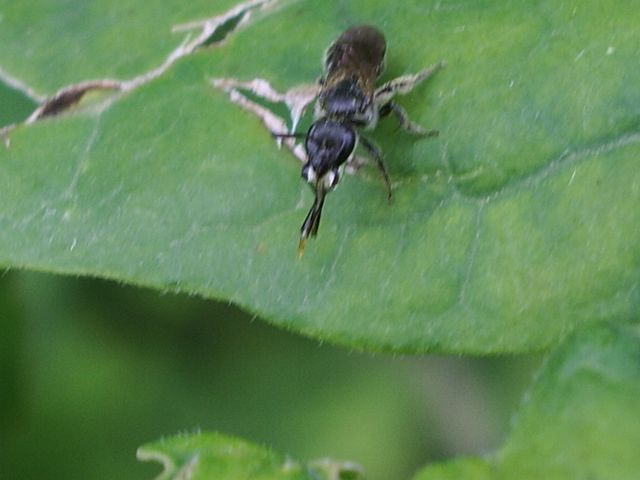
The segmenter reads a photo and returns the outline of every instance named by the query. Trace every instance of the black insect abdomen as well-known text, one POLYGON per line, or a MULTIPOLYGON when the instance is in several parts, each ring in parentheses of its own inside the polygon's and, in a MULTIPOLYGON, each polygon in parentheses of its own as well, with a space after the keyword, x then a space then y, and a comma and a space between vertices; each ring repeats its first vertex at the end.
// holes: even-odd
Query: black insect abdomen
POLYGON ((386 46, 385 36, 377 28, 367 25, 363 25, 348 29, 334 42, 327 52, 325 59, 325 70, 327 78, 340 71, 352 71, 357 70, 361 75, 370 76, 374 79, 378 77, 383 69, 386 46))

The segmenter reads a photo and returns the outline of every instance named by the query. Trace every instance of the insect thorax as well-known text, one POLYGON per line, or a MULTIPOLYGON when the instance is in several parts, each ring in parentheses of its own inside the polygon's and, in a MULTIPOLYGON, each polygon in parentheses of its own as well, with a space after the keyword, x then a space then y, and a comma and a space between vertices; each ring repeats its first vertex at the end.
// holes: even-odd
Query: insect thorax
POLYGON ((366 128, 373 128, 377 120, 377 111, 370 96, 366 95, 358 84, 357 79, 353 78, 345 78, 328 87, 323 88, 318 98, 315 109, 315 115, 316 119, 326 117, 335 120, 352 124, 366 128))

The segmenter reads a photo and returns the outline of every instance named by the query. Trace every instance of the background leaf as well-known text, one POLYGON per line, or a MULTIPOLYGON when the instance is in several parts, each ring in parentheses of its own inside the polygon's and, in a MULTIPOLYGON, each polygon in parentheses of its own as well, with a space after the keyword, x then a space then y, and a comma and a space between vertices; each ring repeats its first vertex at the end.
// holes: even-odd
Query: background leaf
POLYGON ((215 478, 233 480, 253 479, 258 480, 332 480, 336 479, 353 480, 364 478, 361 468, 355 464, 334 462, 329 460, 314 462, 304 465, 279 455, 265 448, 219 434, 204 433, 200 434, 178 436, 141 447, 138 451, 138 457, 143 460, 159 460, 166 468, 157 480, 164 480, 188 478, 194 480, 215 478))
MULTIPOLYGON (((106 108, 88 110, 16 129, 11 135, 11 147, 0 152, 0 265, 11 267, 100 276, 163 289, 174 289, 232 301, 271 321, 306 334, 362 348, 413 351, 481 352, 542 349, 562 338, 578 324, 602 320, 637 321, 640 172, 637 167, 640 92, 635 33, 639 18, 633 2, 540 2, 536 3, 407 1, 401 10, 385 1, 282 2, 227 38, 224 44, 184 58, 157 79, 108 103, 106 108), (384 30, 389 40, 387 79, 446 58, 449 67, 401 101, 416 121, 442 131, 438 140, 417 140, 401 133, 391 120, 370 135, 383 147, 396 188, 394 205, 387 206, 382 183, 373 168, 346 180, 328 200, 320 234, 301 262, 294 257, 298 229, 312 198, 298 177, 300 165, 288 152, 278 150, 258 120, 209 86, 210 77, 265 78, 280 90, 316 79, 320 72, 319 59, 324 48, 347 26, 363 22, 375 23, 384 30)), ((173 23, 222 13, 229 3, 177 7, 170 1, 148 8, 94 2, 88 8, 42 2, 36 10, 2 2, 0 67, 38 91, 52 92, 67 82, 103 77, 129 78, 158 65, 187 34, 171 33, 173 23), (64 40, 48 32, 64 25, 64 40)))
POLYGON ((589 332, 583 332, 573 338, 549 359, 520 411, 508 440, 496 455, 486 460, 471 458, 426 468, 415 480, 474 479, 533 479, 559 480, 588 478, 635 479, 640 468, 637 446, 640 442, 640 421, 637 414, 640 404, 640 333, 638 329, 601 326, 589 332))
MULTIPOLYGON (((486 459, 465 458, 428 467, 416 476, 416 480, 533 479, 561 480, 586 478, 636 479, 640 464, 636 449, 640 439, 640 421, 637 414, 640 405, 640 329, 601 326, 576 335, 550 357, 525 401, 507 441, 497 454, 486 459)), ((289 478, 283 472, 283 460, 263 450, 241 444, 239 449, 235 441, 215 435, 181 436, 143 447, 141 457, 155 459, 175 466, 166 470, 174 475, 187 465, 202 463, 193 467, 194 478, 258 478, 268 470, 263 465, 267 463, 269 472, 280 472, 268 478, 289 478), (240 455, 219 452, 235 452, 238 448, 240 455), (238 475, 234 469, 245 470, 238 475)), ((163 478, 177 478, 170 474, 163 478)))

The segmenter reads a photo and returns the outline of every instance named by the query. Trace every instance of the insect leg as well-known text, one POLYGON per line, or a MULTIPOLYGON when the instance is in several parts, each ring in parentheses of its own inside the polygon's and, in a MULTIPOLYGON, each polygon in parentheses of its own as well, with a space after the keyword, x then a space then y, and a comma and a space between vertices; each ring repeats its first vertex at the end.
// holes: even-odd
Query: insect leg
POLYGON ((441 61, 413 75, 405 75, 392 80, 382 85, 375 91, 374 100, 378 105, 384 105, 388 103, 395 94, 405 94, 409 92, 419 84, 433 75, 445 65, 445 61, 441 61))
POLYGON ((386 186, 388 191, 388 200, 391 201, 392 197, 392 191, 391 182, 385 166, 383 160, 381 152, 375 144, 369 140, 361 136, 360 135, 360 140, 365 148, 368 152, 375 160, 376 164, 382 175, 385 181, 386 186))
POLYGON ((410 133, 422 136, 437 136, 440 132, 437 130, 426 130, 420 125, 414 122, 409 118, 407 113, 404 108, 392 101, 391 101, 381 107, 379 111, 380 118, 392 113, 393 113, 398 120, 402 128, 403 128, 410 133))

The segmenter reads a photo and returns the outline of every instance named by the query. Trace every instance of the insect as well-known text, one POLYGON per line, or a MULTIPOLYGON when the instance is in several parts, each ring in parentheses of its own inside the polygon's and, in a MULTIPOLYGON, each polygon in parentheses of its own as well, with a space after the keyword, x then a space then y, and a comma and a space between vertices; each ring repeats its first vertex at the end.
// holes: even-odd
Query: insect
POLYGON ((303 254, 308 238, 316 236, 326 195, 336 187, 342 177, 345 166, 352 161, 356 148, 359 142, 373 159, 385 182, 389 200, 392 196, 391 182, 381 152, 375 144, 360 134, 359 130, 372 130, 379 119, 393 113, 402 127, 410 133, 425 136, 437 136, 438 130, 426 131, 419 125, 411 121, 403 108, 392 100, 396 94, 406 94, 444 66, 444 62, 437 63, 415 74, 398 77, 376 88, 375 83, 384 69, 386 42, 384 35, 374 26, 362 25, 348 29, 327 49, 324 59, 324 70, 314 111, 314 120, 307 133, 274 133, 275 137, 288 137, 303 138, 307 159, 300 174, 311 186, 315 194, 314 202, 301 227, 298 253, 303 254))

